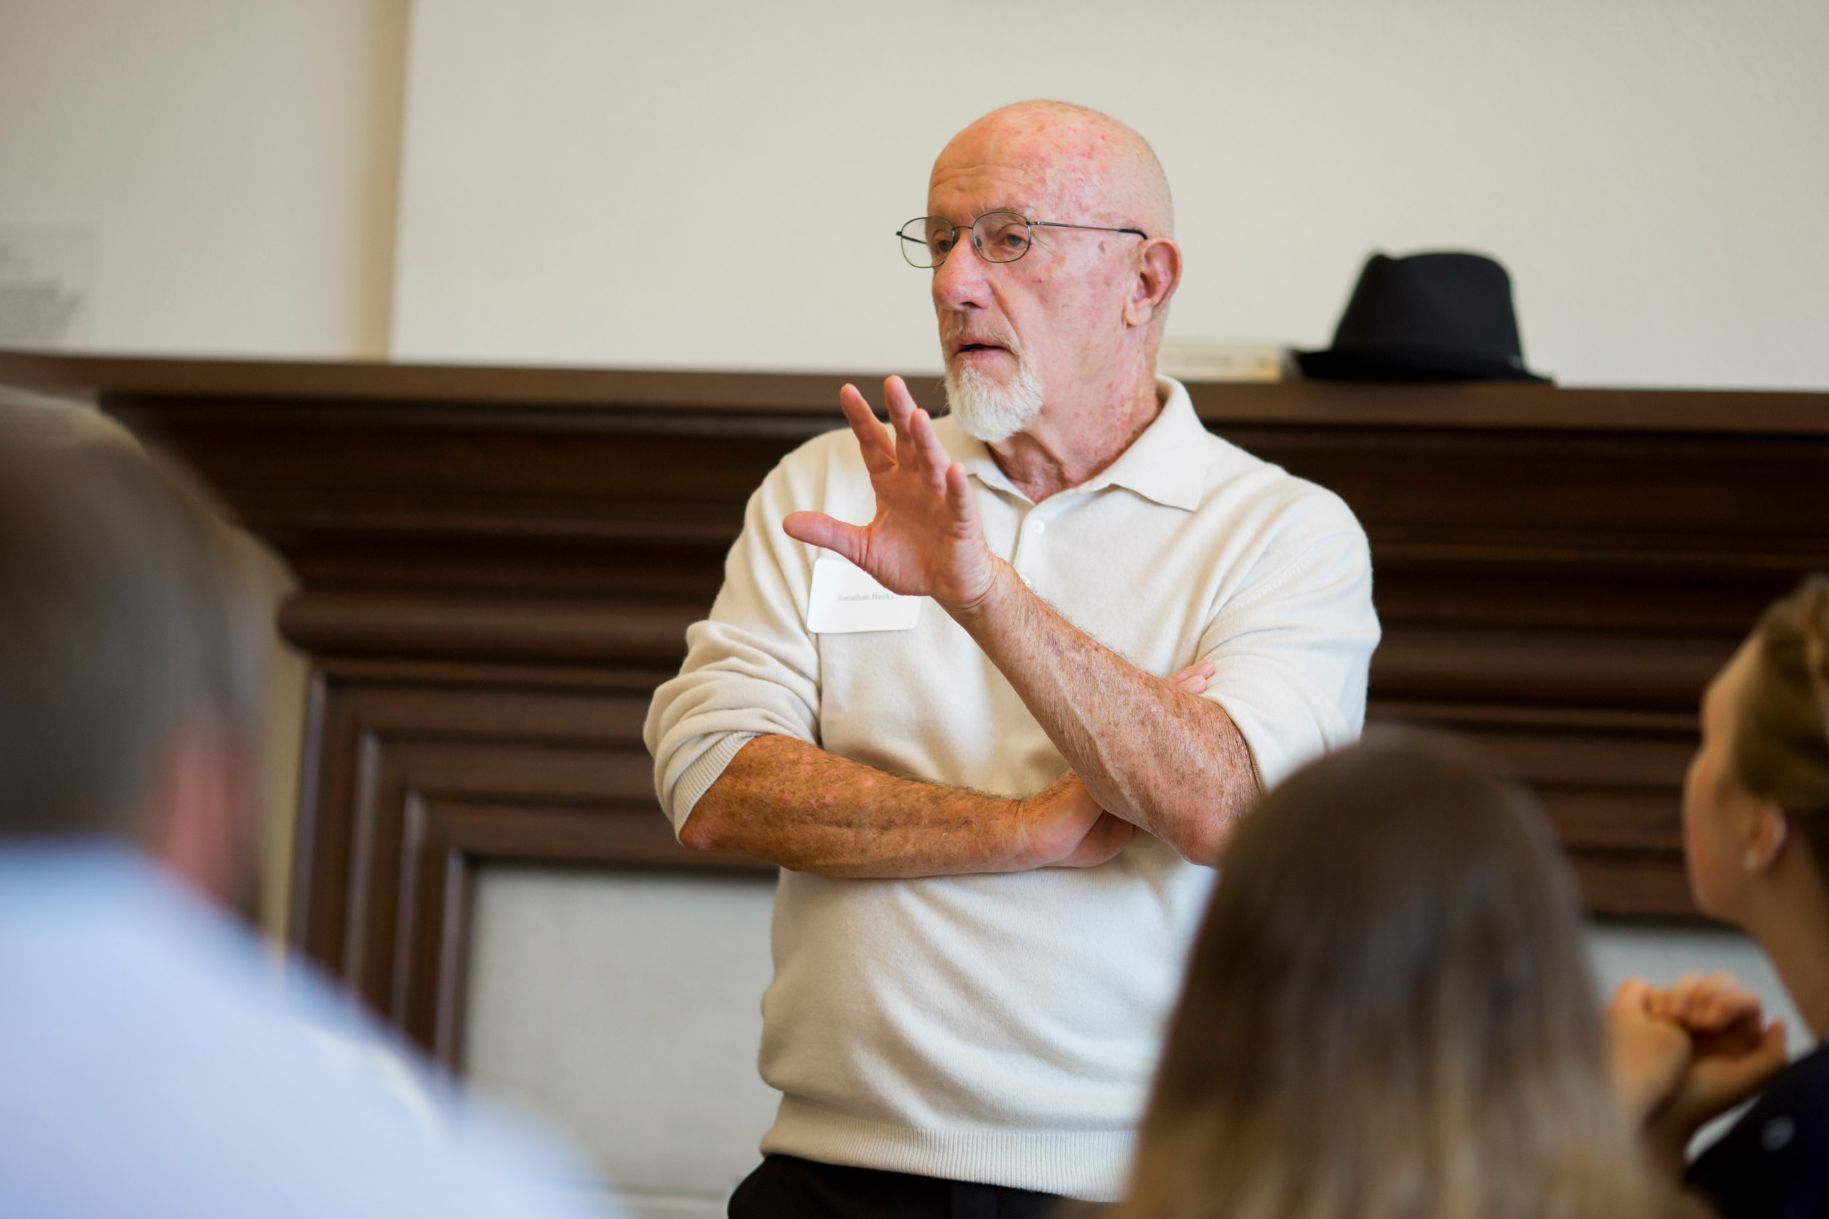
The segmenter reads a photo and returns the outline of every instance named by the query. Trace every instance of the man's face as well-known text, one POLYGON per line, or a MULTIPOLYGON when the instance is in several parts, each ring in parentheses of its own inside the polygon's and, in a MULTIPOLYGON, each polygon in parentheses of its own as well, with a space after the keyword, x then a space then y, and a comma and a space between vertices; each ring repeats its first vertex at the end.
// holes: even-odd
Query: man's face
POLYGON ((949 398, 969 431, 992 444, 1026 427, 1047 403, 1076 393, 1103 394, 1115 377, 1129 264, 1116 252, 1136 240, 1119 234, 1041 228, 1033 229, 1031 249, 1016 262, 989 264, 972 250, 965 227, 987 211, 1010 210, 1030 219, 1089 224, 1113 223, 1105 211, 1098 158, 1081 149, 1076 156, 1070 136, 1032 128, 1017 130, 992 122, 966 130, 940 155, 930 182, 928 212, 962 227, 955 248, 933 273, 932 290, 946 366, 949 398))

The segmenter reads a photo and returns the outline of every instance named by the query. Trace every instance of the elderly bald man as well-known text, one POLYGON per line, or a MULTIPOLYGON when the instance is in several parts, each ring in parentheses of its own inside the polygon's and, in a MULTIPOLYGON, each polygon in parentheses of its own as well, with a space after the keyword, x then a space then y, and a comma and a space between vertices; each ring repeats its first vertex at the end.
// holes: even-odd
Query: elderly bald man
POLYGON ((657 691, 646 728, 661 799, 688 847, 748 853, 783 867, 774 918, 775 978, 765 998, 761 1072, 783 1097, 762 1164, 731 1200, 732 1216, 1040 1214, 1059 1196, 1115 1199, 1185 949, 1233 822, 1260 789, 1312 755, 1354 739, 1362 724, 1368 658, 1378 639, 1364 534, 1343 502, 1205 431, 1180 384, 1154 374, 1164 319, 1182 272, 1169 191, 1157 158, 1138 134, 1099 112, 1050 101, 1003 107, 959 132, 933 165, 926 212, 898 233, 907 261, 930 272, 951 413, 934 420, 895 376, 886 381, 887 428, 851 385, 839 400, 848 425, 789 454, 754 494, 710 618, 692 627, 683 671, 657 691))

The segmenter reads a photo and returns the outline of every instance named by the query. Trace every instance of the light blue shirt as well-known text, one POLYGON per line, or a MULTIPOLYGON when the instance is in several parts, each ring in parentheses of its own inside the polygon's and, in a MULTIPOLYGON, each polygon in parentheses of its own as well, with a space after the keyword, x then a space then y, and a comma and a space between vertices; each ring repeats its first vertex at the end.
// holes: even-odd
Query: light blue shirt
POLYGON ((138 855, 119 846, 0 846, 0 1215, 12 1219, 354 1219, 426 1216, 436 1219, 579 1219, 593 1186, 583 1169, 547 1144, 461 1101, 449 1084, 384 1048, 374 1027, 307 968, 293 963, 283 971, 257 940, 138 855))

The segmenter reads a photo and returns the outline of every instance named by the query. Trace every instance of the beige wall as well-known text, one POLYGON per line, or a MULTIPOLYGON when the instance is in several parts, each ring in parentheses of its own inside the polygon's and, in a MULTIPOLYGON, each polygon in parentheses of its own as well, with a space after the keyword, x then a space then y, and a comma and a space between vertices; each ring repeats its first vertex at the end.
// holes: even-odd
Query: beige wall
POLYGON ((1155 140, 1175 183, 1189 268, 1169 337, 1324 343, 1365 252, 1462 245, 1493 250, 1513 268, 1530 361, 1570 383, 1829 387, 1829 80, 1814 60, 1829 37, 1829 7, 1813 0, 1605 0, 1498 6, 1443 0, 1140 1, 1122 9, 1010 0, 1011 44, 983 35, 981 8, 944 0, 916 27, 901 10, 823 0, 606 5, 580 0, 419 0, 363 0, 169 0, 5 0, 0 9, 0 235, 45 231, 88 246, 92 299, 85 345, 110 350, 721 367, 929 370, 937 358, 919 274, 900 264, 887 231, 922 208, 925 168, 945 135, 978 112, 1015 96, 1064 96, 1111 109, 1155 140))
POLYGON ((1820 69, 1829 11, 1819 0, 1562 0, 1506 5, 1448 0, 1140 0, 1120 6, 1005 0, 997 38, 980 4, 938 0, 919 9, 823 0, 607 5, 571 0, 419 2, 411 38, 394 350, 410 358, 900 371, 933 370, 938 358, 922 279, 896 256, 891 230, 923 209, 926 168, 945 137, 977 113, 1014 98, 1051 95, 1096 105, 1130 121, 1157 145, 1175 189, 1188 273, 1168 324, 1170 338, 1325 342, 1366 252, 1467 246, 1495 251, 1514 271, 1529 360, 1572 384, 1829 387, 1829 74, 1820 69))
POLYGON ((324 356, 387 355, 406 0, 3 0, 0 4, 0 234, 49 231, 89 244, 91 301, 87 345, 106 351, 324 356))

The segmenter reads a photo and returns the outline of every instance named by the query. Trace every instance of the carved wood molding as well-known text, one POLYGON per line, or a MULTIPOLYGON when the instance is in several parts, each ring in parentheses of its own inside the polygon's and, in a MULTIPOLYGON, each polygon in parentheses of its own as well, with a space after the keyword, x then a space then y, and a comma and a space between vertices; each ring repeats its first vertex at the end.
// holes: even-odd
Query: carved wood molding
POLYGON ((650 691, 662 675, 652 671, 330 662, 313 677, 314 766, 302 793, 298 887, 294 890, 293 935, 309 954, 339 975, 380 1013, 449 1064, 460 1067, 472 889, 476 869, 494 863, 653 867, 765 874, 772 870, 742 857, 685 852, 654 805, 650 761, 639 735, 650 691))

